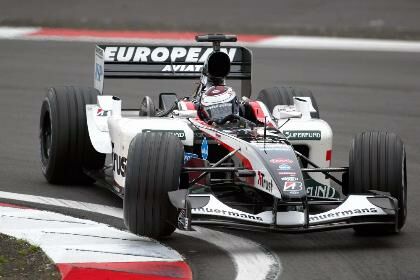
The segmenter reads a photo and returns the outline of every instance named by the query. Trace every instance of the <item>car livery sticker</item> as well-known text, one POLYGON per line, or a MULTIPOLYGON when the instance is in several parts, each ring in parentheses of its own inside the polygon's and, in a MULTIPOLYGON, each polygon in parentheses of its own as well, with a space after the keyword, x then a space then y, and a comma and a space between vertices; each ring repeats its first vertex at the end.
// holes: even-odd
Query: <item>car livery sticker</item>
POLYGON ((149 129, 145 129, 141 132, 166 132, 172 134, 176 136, 181 140, 186 140, 186 136, 185 131, 181 130, 159 130, 149 129))
POLYGON ((285 175, 296 176, 296 172, 295 172, 282 171, 277 173, 280 175, 285 175))
POLYGON ((281 170, 291 170, 292 169, 290 165, 286 164, 282 164, 278 166, 278 169, 281 170))
POLYGON ((293 160, 284 158, 273 158, 272 160, 271 158, 269 162, 273 164, 289 164, 293 163, 293 160))
POLYGON ((299 178, 291 176, 287 177, 281 177, 281 180, 284 181, 289 181, 293 182, 294 181, 298 181, 299 179, 299 178))
POLYGON ((190 160, 194 158, 198 158, 198 155, 197 154, 185 152, 184 155, 184 164, 190 160))
POLYGON ((267 179, 267 177, 263 172, 259 171, 258 170, 257 176, 258 174, 258 178, 257 182, 258 186, 266 190, 271 193, 272 193, 273 189, 273 185, 274 185, 272 180, 271 179, 267 179))
POLYGON ((303 186, 302 182, 294 182, 286 181, 284 184, 283 191, 293 193, 297 193, 302 190, 303 190, 303 186))
POLYGON ((97 111, 96 116, 107 116, 109 115, 111 111, 105 110, 101 109, 103 108, 98 108, 97 111))
POLYGON ((282 132, 285 135, 288 140, 321 140, 321 131, 317 130, 294 131, 289 130, 286 130, 282 132))
POLYGON ((208 156, 208 142, 206 137, 204 137, 202 142, 201 149, 201 153, 202 159, 207 160, 208 156))

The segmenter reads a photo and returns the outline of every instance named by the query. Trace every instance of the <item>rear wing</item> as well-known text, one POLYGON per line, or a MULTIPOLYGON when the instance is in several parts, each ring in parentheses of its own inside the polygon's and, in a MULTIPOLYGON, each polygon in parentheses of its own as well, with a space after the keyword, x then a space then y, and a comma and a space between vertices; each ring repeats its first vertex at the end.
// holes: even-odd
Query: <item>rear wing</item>
MULTIPOLYGON (((94 87, 103 93, 104 81, 105 78, 121 79, 129 79, 133 78, 144 79, 199 79, 204 65, 209 55, 214 51, 212 47, 202 46, 160 46, 154 45, 144 46, 98 45, 95 51, 95 66, 94 87)), ((241 92, 242 96, 250 97, 252 88, 251 83, 251 74, 252 54, 250 50, 244 47, 232 46, 224 46, 219 50, 228 54, 231 61, 231 71, 227 78, 229 80, 241 80, 241 92)))

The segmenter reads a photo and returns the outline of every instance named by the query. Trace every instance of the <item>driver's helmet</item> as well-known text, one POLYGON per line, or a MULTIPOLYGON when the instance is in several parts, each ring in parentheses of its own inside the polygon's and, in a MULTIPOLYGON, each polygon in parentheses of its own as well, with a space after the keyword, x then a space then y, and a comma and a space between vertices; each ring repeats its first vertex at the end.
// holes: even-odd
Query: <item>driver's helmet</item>
POLYGON ((239 115, 239 102, 235 92, 231 87, 222 85, 218 86, 212 86, 205 91, 201 96, 198 112, 199 117, 206 122, 211 123, 222 124, 231 119, 239 115))

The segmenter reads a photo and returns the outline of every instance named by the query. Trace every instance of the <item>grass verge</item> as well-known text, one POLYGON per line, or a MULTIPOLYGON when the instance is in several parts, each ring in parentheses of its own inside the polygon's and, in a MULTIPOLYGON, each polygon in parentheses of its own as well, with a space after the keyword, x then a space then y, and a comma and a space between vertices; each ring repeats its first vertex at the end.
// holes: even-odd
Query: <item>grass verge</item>
POLYGON ((53 279, 53 280, 62 278, 56 266, 39 247, 30 244, 23 240, 16 239, 6 235, 0 234, 0 279, 16 280, 31 279, 47 279, 45 280, 53 279))

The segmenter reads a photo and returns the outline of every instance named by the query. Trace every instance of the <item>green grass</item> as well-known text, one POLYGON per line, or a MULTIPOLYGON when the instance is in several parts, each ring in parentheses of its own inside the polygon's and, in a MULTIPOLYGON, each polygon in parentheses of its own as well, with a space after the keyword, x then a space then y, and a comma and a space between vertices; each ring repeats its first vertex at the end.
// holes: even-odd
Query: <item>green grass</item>
POLYGON ((22 249, 17 252, 22 256, 27 256, 27 255, 35 253, 39 251, 41 249, 38 247, 33 245, 29 245, 29 247, 25 248, 22 249))
POLYGON ((7 258, 1 255, 0 256, 0 265, 3 264, 7 263, 8 262, 7 258))
POLYGON ((11 280, 34 279, 48 279, 57 280, 61 279, 61 275, 54 264, 38 246, 32 245, 24 240, 14 238, 0 233, 0 280, 5 279, 11 280))

